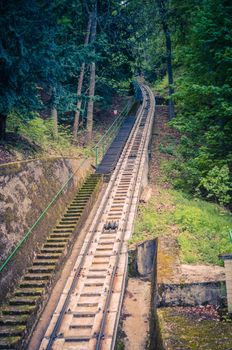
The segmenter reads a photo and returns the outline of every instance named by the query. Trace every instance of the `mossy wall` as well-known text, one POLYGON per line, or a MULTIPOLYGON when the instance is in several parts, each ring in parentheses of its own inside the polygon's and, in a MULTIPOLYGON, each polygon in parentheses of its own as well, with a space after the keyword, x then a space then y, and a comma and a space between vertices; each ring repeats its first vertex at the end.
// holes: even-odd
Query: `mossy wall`
POLYGON ((80 186, 84 179, 91 170, 91 160, 87 161, 80 167, 82 160, 76 159, 53 158, 51 159, 44 159, 28 162, 17 162, 0 166, 0 263, 2 263, 26 233, 47 206, 54 196, 76 169, 80 168, 53 205, 34 230, 26 242, 11 262, 0 274, 0 297, 2 302, 6 295, 12 288, 15 283, 21 276, 25 270, 30 264, 39 247, 44 241, 47 235, 59 219, 67 204, 75 194, 77 188, 80 186))

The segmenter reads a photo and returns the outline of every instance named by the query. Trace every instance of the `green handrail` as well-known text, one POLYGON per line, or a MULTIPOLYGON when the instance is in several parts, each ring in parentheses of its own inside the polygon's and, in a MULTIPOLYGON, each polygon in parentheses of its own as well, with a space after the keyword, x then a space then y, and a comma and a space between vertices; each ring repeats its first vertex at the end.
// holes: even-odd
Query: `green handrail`
POLYGON ((63 191, 67 185, 75 175, 78 171, 81 168, 88 158, 85 158, 78 167, 67 180, 61 188, 55 195, 49 203, 45 209, 37 219, 33 225, 31 227, 26 234, 18 243, 12 252, 4 261, 0 267, 0 274, 9 262, 15 255, 18 251, 23 245, 26 241, 34 229, 38 224, 47 212, 49 209, 54 203, 59 196, 63 191))
MULTIPOLYGON (((25 235, 18 243, 14 249, 6 259, 5 259, 0 267, 0 274, 10 261, 27 240, 31 234, 34 229, 45 215, 49 209, 54 203, 59 196, 63 191, 67 185, 87 160, 89 158, 85 158, 78 167, 67 180, 60 189, 54 196, 47 206, 28 231, 25 235)), ((98 165, 99 159, 99 151, 101 148, 102 158, 108 146, 109 146, 110 142, 115 136, 123 120, 127 114, 131 105, 131 100, 126 105, 122 111, 109 128, 106 132, 101 138, 94 148, 95 152, 95 159, 96 165, 98 165), (112 131, 112 135, 110 136, 111 131, 112 131)))
POLYGON ((232 228, 230 231, 229 229, 229 235, 230 241, 232 244, 232 228))
POLYGON ((116 135, 124 119, 128 113, 129 110, 132 104, 132 103, 131 99, 125 106, 119 115, 104 134, 98 142, 93 149, 95 153, 95 163, 96 167, 99 163, 99 160, 102 159, 110 144, 116 135))

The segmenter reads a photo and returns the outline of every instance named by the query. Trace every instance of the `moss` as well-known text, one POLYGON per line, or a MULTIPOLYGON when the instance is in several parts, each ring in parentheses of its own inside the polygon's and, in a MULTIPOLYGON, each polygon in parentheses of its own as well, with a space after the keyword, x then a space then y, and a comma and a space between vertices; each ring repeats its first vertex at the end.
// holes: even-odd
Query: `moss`
POLYGON ((217 350, 227 350, 231 349, 231 340, 232 324, 215 320, 210 320, 196 319, 191 314, 191 317, 183 313, 179 312, 179 308, 164 308, 157 311, 160 324, 161 332, 165 347, 169 350, 175 349, 192 350, 204 349, 217 350))
POLYGON ((122 340, 118 340, 115 345, 115 350, 124 350, 125 348, 124 342, 122 340))
POLYGON ((20 337, 16 336, 13 336, 5 338, 0 338, 3 340, 5 339, 9 345, 14 345, 14 344, 16 345, 21 339, 20 337))
POLYGON ((14 163, 0 165, 0 171, 1 175, 9 175, 19 173, 17 172, 21 171, 21 168, 22 164, 18 162, 14 162, 14 163))
MULTIPOLYGON (((172 251, 171 251, 167 254, 161 249, 159 249, 158 252, 158 271, 157 269, 158 274, 162 279, 166 279, 169 280, 173 275, 173 266, 175 266, 176 262, 176 256, 174 252, 172 251)), ((158 279, 159 280, 160 280, 159 276, 158 279)))
POLYGON ((128 272, 128 277, 136 277, 138 276, 137 263, 137 250, 135 249, 136 250, 131 250, 129 251, 128 272))

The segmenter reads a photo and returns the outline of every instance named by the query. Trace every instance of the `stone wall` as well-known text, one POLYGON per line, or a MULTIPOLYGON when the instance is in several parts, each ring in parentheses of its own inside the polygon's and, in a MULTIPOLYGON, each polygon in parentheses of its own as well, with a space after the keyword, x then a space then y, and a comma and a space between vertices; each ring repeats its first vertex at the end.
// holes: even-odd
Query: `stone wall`
POLYGON ((45 209, 55 195, 76 169, 80 168, 53 205, 50 208, 47 213, 33 231, 29 238, 11 262, 0 274, 0 296, 2 301, 6 294, 12 289, 15 283, 21 276, 25 270, 30 264, 36 252, 43 242, 51 229, 59 219, 68 202, 72 199, 77 189, 91 170, 90 160, 81 165, 84 160, 76 159, 50 158, 31 161, 19 162, 11 163, 0 166, 0 263, 2 263, 45 209))

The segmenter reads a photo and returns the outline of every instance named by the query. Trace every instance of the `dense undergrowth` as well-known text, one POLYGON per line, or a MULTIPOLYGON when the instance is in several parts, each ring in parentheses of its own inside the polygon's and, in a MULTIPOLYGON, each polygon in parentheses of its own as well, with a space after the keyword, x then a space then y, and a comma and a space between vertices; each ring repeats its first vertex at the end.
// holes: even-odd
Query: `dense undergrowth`
MULTIPOLYGON (((72 132, 69 126, 64 127, 61 123, 58 127, 58 134, 54 136, 53 123, 52 119, 43 119, 39 117, 35 117, 22 123, 20 117, 13 114, 8 117, 7 125, 8 141, 2 143, 6 151, 11 152, 16 160, 45 156, 55 156, 78 157, 90 157, 94 156, 93 149, 93 143, 100 139, 101 135, 99 132, 95 132, 93 142, 83 147, 83 145, 77 143, 73 143, 73 137, 72 132)), ((84 140, 84 131, 79 130, 78 135, 80 142, 84 140)))
POLYGON ((232 244, 229 243, 229 229, 232 225, 232 217, 229 211, 218 205, 186 195, 182 192, 159 187, 148 203, 140 207, 137 222, 136 220, 135 232, 131 241, 132 243, 164 235, 175 235, 180 247, 180 256, 183 263, 197 263, 222 264, 222 262, 218 257, 219 253, 232 252, 232 244))
MULTIPOLYGON (((174 147, 171 143, 168 150, 175 154, 175 159, 168 164, 168 171, 172 178, 175 187, 189 193, 223 205, 231 207, 232 203, 232 137, 232 123, 231 112, 232 82, 231 78, 232 64, 231 58, 232 24, 231 20, 232 9, 231 2, 224 0, 183 1, 175 0, 167 6, 168 23, 171 29, 172 37, 172 51, 174 78, 174 90, 173 99, 175 103, 176 116, 169 124, 179 132, 179 142, 174 147)), ((159 72, 159 76, 154 85, 156 90, 163 96, 167 96, 168 90, 168 80, 163 69, 162 62, 157 55, 156 62, 159 72)), ((165 48, 158 46, 161 37, 157 36, 154 40, 153 48, 159 53, 165 48)))

